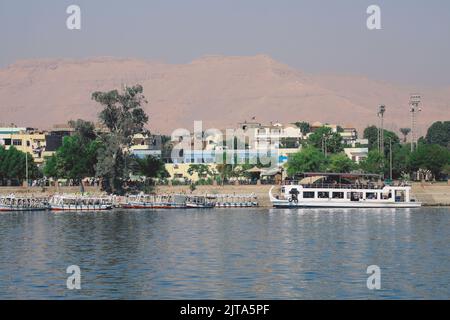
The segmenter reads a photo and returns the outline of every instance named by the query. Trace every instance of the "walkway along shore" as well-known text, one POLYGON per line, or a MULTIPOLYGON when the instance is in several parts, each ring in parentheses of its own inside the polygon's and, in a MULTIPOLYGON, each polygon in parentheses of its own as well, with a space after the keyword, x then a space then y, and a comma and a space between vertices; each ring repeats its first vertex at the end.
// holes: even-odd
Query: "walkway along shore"
MULTIPOLYGON (((192 194, 249 194, 254 193, 258 199, 259 206, 268 208, 272 207, 269 198, 268 193, 271 185, 248 185, 202 186, 196 186, 196 190, 192 194)), ((414 183, 412 187, 413 195, 425 206, 450 206, 450 184, 444 183, 414 183)), ((0 187, 0 194, 7 195, 13 193, 17 194, 22 193, 34 194, 38 196, 54 194, 58 192, 55 187, 46 187, 44 192, 42 187, 32 187, 28 188, 20 187, 0 187)), ((160 194, 175 193, 182 193, 191 194, 189 186, 158 186, 155 191, 160 194)), ((59 187, 59 193, 79 193, 79 187, 59 187)), ((100 189, 96 187, 85 187, 86 192, 94 195, 100 193, 100 189)))

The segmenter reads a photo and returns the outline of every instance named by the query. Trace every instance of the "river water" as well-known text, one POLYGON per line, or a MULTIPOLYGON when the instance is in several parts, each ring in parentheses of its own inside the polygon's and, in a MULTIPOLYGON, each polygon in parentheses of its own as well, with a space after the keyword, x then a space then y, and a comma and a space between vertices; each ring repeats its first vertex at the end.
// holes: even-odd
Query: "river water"
POLYGON ((55 213, 48 212, 0 213, 0 299, 298 299, 402 299, 413 298, 450 299, 450 208, 424 208, 419 209, 355 209, 325 210, 303 209, 297 210, 247 209, 113 211, 101 213, 55 213), (80 266, 81 290, 69 290, 66 285, 67 276, 66 270, 69 265, 80 266), (367 268, 371 265, 378 265, 381 271, 381 290, 367 289, 367 268))

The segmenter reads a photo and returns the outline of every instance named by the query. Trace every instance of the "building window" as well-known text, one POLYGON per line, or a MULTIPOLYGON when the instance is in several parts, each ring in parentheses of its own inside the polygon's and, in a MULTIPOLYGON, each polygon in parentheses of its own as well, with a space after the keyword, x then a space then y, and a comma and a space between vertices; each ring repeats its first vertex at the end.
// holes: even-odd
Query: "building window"
POLYGON ((13 139, 13 145, 16 146, 22 146, 22 140, 18 139, 13 139))

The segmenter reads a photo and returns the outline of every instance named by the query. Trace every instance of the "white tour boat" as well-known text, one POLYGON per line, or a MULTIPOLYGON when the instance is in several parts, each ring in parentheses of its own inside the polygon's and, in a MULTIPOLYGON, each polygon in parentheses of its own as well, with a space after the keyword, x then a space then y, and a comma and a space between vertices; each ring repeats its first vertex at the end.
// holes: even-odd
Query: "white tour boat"
POLYGON ((46 198, 38 197, 29 197, 17 196, 12 194, 5 196, 0 196, 0 212, 15 211, 42 211, 48 209, 48 202, 46 198))
POLYGON ((49 198, 49 206, 51 210, 56 211, 96 211, 111 210, 113 207, 113 199, 110 197, 79 196, 75 195, 55 195, 49 198))
POLYGON ((214 208, 216 204, 213 200, 214 200, 214 198, 206 196, 198 195, 190 195, 186 197, 186 207, 189 208, 206 209, 210 208, 214 208))
POLYGON ((381 183, 373 183, 365 179, 370 178, 379 177, 378 175, 314 173, 305 173, 305 178, 300 181, 286 181, 281 187, 281 195, 273 195, 274 185, 269 192, 270 201, 275 208, 293 208, 300 207, 333 208, 412 208, 421 207, 421 203, 416 201, 412 196, 411 191, 411 187, 406 185, 396 186, 385 185, 381 183))
POLYGON ((186 196, 182 195, 164 195, 144 194, 143 193, 136 195, 128 195, 125 200, 120 206, 126 209, 167 209, 182 208, 186 208, 186 196))

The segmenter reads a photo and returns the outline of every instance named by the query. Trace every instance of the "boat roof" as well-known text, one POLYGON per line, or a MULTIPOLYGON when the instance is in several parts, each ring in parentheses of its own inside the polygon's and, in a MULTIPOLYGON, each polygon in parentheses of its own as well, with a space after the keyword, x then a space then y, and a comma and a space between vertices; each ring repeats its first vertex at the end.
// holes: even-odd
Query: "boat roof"
POLYGON ((381 175, 377 174, 354 173, 332 173, 314 172, 306 172, 299 175, 304 175, 305 177, 320 176, 326 177, 330 176, 333 177, 352 178, 368 177, 375 178, 381 178, 381 175))

